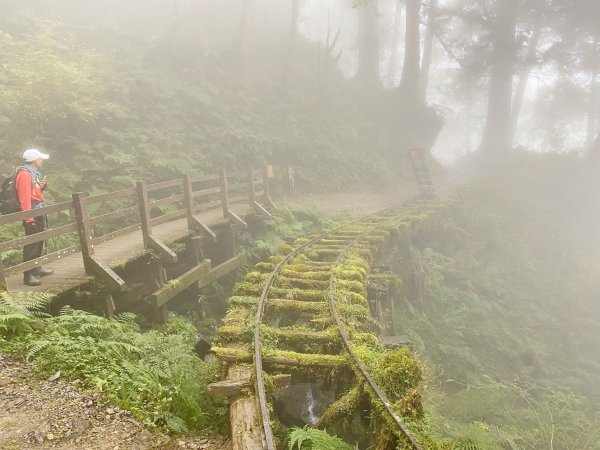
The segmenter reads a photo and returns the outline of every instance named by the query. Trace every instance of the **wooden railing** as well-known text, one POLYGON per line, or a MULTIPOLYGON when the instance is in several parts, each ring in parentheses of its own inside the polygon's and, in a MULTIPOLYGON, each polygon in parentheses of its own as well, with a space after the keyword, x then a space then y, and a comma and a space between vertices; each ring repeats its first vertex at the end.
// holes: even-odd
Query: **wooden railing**
POLYGON ((196 215, 208 210, 222 207, 224 217, 246 227, 244 220, 236 215, 230 208, 231 203, 246 201, 258 212, 266 215, 270 214, 256 201, 261 195, 267 204, 273 206, 270 195, 268 178, 266 170, 260 175, 252 170, 228 173, 223 169, 220 174, 205 176, 194 176, 186 175, 179 179, 149 184, 143 181, 136 182, 136 187, 89 197, 81 193, 71 194, 73 200, 41 208, 0 216, 0 226, 17 223, 30 218, 60 213, 69 217, 66 223, 42 232, 0 243, 0 254, 55 237, 77 233, 79 242, 33 260, 6 267, 0 259, 0 289, 7 289, 6 278, 81 251, 86 275, 97 276, 109 284, 111 289, 125 291, 125 282, 107 265, 95 255, 94 246, 131 232, 141 229, 145 248, 156 253, 163 263, 177 262, 177 255, 152 234, 152 227, 177 219, 187 217, 187 229, 202 233, 212 240, 216 240, 216 234, 196 215), (90 217, 90 207, 100 210, 99 214, 90 217), (110 231, 102 233, 101 227, 108 225, 110 231))

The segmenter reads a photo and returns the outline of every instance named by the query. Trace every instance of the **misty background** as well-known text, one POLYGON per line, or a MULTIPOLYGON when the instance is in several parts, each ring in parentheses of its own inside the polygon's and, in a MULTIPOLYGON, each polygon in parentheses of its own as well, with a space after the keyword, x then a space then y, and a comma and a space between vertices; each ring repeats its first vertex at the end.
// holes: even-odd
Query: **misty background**
POLYGON ((460 190, 450 208, 421 230, 408 252, 391 261, 407 288, 399 301, 399 322, 430 369, 423 395, 433 435, 456 438, 475 435, 485 449, 600 449, 600 356, 600 308, 599 172, 600 148, 600 2, 596 0, 261 0, 0 0, 0 151, 3 173, 10 174, 26 147, 42 148, 52 154, 47 166, 50 203, 68 199, 73 191, 94 195, 131 187, 136 180, 158 181, 176 178, 183 172, 212 173, 219 169, 274 164, 277 184, 285 178, 285 167, 294 166, 300 193, 377 190, 414 179, 407 151, 415 147, 427 149, 429 165, 437 175, 450 163, 466 165, 475 188, 460 190))

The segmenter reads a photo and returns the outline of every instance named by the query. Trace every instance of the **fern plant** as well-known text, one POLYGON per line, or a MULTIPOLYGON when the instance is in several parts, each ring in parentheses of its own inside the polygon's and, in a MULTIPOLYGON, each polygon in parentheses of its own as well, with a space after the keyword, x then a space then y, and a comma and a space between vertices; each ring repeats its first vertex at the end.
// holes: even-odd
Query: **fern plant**
POLYGON ((52 299, 52 295, 44 293, 30 292, 26 292, 15 294, 10 294, 6 292, 0 292, 0 339, 4 336, 5 338, 25 335, 29 333, 33 332, 35 325, 40 323, 39 319, 46 316, 45 311, 52 299))
POLYGON ((354 450, 355 448, 348 444, 338 437, 330 435, 325 431, 311 428, 307 425, 303 428, 294 428, 291 432, 288 438, 288 450, 354 450))

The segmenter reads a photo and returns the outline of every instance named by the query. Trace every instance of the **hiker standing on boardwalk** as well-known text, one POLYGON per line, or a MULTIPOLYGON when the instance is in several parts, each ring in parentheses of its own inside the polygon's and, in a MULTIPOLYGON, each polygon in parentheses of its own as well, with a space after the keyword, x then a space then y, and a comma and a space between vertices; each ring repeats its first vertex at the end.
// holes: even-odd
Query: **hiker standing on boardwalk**
MULTIPOLYGON (((22 211, 44 207, 44 192, 47 184, 46 179, 41 177, 40 169, 42 168, 43 161, 48 159, 49 155, 43 153, 36 149, 28 149, 23 154, 25 165, 19 168, 16 176, 15 185, 18 200, 22 211)), ((44 214, 24 220, 25 235, 27 236, 44 231, 46 223, 46 217, 44 214)), ((24 272, 24 284, 31 286, 36 286, 41 284, 39 277, 47 276, 54 272, 50 269, 45 269, 40 266, 24 272)), ((34 243, 25 245, 23 249, 23 261, 26 262, 40 257, 43 250, 44 241, 40 241, 34 243)))

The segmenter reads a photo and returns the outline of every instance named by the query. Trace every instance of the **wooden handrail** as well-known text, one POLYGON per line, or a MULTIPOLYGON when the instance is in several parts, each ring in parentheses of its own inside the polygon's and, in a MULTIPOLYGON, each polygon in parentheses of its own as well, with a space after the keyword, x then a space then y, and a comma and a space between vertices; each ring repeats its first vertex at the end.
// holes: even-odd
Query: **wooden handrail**
POLYGON ((109 219, 114 219, 122 217, 128 216, 137 211, 138 207, 136 205, 121 209, 108 213, 103 214, 89 219, 91 225, 95 225, 99 223, 107 221, 109 219))
POLYGON ((175 187, 180 187, 184 184, 183 183, 182 179, 175 179, 177 180, 172 180, 161 182, 151 184, 147 184, 146 187, 147 192, 152 192, 157 190, 175 187))
POLYGON ((45 215, 66 210, 73 209, 73 201, 68 201, 49 206, 42 207, 24 211, 17 212, 10 214, 0 216, 0 225, 3 225, 24 220, 31 218, 45 215))
POLYGON ((262 187, 268 199, 268 181, 264 175, 261 179, 256 179, 256 172, 238 171, 229 174, 224 170, 218 175, 208 175, 186 176, 182 178, 149 184, 138 182, 137 187, 124 189, 88 197, 81 193, 73 194, 72 200, 44 207, 0 216, 0 225, 15 223, 32 218, 69 210, 76 221, 37 233, 0 243, 0 253, 61 235, 78 232, 79 236, 79 244, 62 249, 36 259, 5 268, 0 261, 0 284, 5 285, 5 277, 63 257, 81 250, 87 274, 101 276, 109 281, 113 288, 124 289, 124 282, 106 265, 94 255, 94 245, 141 228, 143 233, 145 246, 160 253, 167 262, 176 262, 176 255, 152 235, 151 227, 177 218, 188 216, 188 229, 202 232, 215 241, 217 236, 194 214, 221 205, 224 217, 246 226, 245 222, 230 209, 230 202, 247 201, 256 206, 256 197, 264 193, 255 188, 262 187), (129 216, 137 210, 140 212, 141 220, 136 224, 127 226, 101 236, 94 238, 91 226, 129 216), (135 202, 129 206, 89 218, 88 206, 121 198, 130 199, 135 202), (150 214, 151 207, 182 201, 184 209, 168 213, 151 219, 150 214), (152 200, 148 200, 148 193, 158 191, 164 189, 179 189, 182 193, 152 200), (228 184, 228 178, 235 179, 234 183, 228 184))
POLYGON ((39 242, 54 237, 69 233, 77 232, 77 223, 72 223, 41 232, 22 237, 6 242, 0 244, 0 253, 13 249, 22 248, 23 246, 39 242))
POLYGON ((135 198, 136 192, 135 188, 125 189, 121 190, 98 195, 90 197, 86 197, 85 200, 88 205, 105 201, 113 200, 113 199, 126 197, 135 198))

